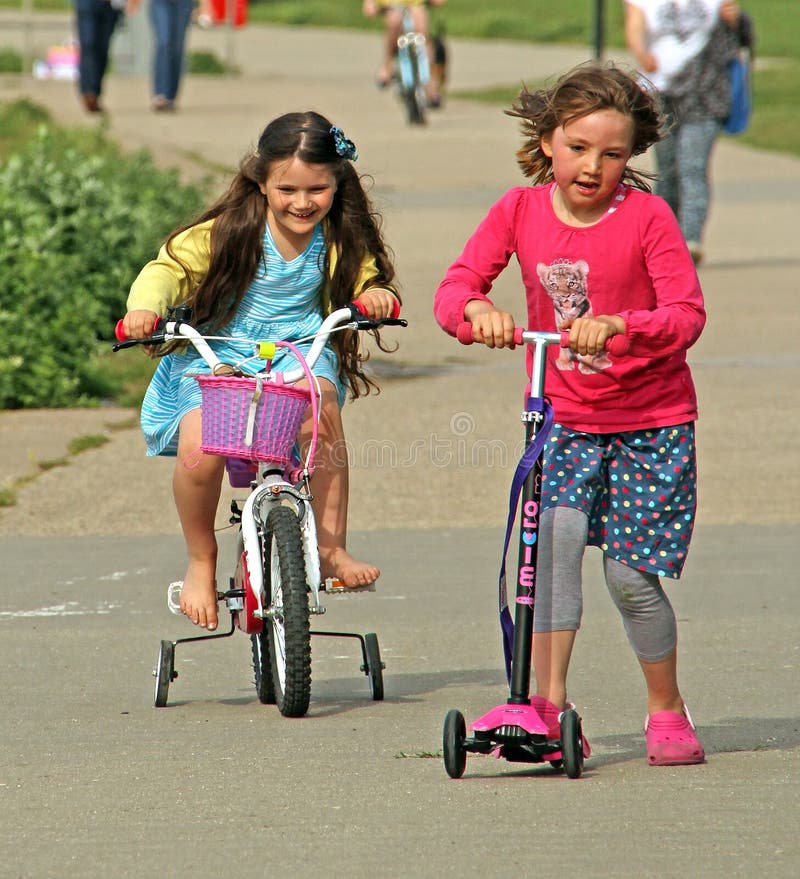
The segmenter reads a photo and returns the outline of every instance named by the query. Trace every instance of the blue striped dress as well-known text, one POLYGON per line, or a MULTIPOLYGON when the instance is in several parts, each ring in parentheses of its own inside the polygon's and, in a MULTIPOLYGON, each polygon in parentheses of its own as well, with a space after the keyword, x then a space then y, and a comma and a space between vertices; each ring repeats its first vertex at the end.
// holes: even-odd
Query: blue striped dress
MULTIPOLYGON (((267 224, 263 241, 265 258, 232 319, 218 334, 226 339, 209 343, 221 361, 237 366, 250 375, 263 369, 264 361, 258 359, 248 360, 255 352, 252 343, 240 340, 295 341, 315 333, 323 321, 321 297, 326 246, 321 225, 317 226, 305 251, 293 260, 286 261, 277 250, 267 224)), ((148 388, 142 405, 141 422, 149 456, 176 454, 180 421, 187 413, 201 406, 200 387, 190 374, 211 372, 206 364, 191 345, 185 352, 168 354, 161 359, 148 388)), ((338 376, 338 358, 328 344, 313 369, 315 376, 329 380, 337 389, 340 405, 344 402, 346 391, 338 376)), ((296 357, 280 348, 273 362, 275 371, 287 371, 297 367, 296 357)), ((308 340, 297 345, 306 354, 311 344, 308 340)))

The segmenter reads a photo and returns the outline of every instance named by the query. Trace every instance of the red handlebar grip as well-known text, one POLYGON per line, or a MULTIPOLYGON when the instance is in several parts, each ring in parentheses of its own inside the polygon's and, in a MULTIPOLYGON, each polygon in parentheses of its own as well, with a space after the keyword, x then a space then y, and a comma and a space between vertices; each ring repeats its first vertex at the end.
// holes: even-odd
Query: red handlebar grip
MULTIPOLYGON (((115 337, 118 342, 125 342, 131 338, 125 333, 124 326, 124 319, 119 319, 116 324, 115 329, 115 337)), ((159 317, 154 324, 151 332, 154 334, 164 327, 164 319, 159 317)))
MULTIPOLYGON (((393 296, 393 305, 390 316, 393 320, 399 317, 401 310, 399 301, 393 296)), ((366 308, 364 304, 357 299, 352 300, 352 304, 363 316, 367 316, 366 308)))

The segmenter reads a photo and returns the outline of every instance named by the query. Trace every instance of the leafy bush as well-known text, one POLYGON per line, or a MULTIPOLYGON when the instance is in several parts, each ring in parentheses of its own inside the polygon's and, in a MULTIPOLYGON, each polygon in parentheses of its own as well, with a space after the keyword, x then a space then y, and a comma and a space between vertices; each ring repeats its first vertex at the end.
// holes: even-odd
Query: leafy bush
POLYGON ((152 257, 169 230, 200 210, 204 195, 200 187, 180 185, 177 172, 157 169, 149 153, 124 154, 100 131, 69 131, 42 125, 34 137, 0 166, 0 339, 4 340, 0 363, 0 408, 95 405, 108 389, 96 353, 108 347, 116 320, 124 313, 128 287, 142 265, 152 257))

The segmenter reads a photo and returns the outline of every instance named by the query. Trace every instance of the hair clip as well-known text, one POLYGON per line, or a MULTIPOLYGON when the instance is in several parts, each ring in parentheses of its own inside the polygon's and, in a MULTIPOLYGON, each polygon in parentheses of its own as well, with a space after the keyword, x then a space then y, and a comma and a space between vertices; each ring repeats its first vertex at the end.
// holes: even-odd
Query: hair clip
POLYGON ((355 145, 352 140, 348 139, 340 128, 333 125, 330 129, 330 133, 333 138, 335 151, 341 157, 352 161, 356 161, 358 157, 358 153, 355 145))

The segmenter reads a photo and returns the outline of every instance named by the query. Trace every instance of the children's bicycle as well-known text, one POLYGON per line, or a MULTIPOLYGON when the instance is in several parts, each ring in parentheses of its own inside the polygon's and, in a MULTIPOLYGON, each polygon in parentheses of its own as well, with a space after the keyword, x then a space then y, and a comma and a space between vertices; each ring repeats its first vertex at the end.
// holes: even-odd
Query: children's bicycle
POLYGON ((417 125, 425 124, 427 104, 426 89, 430 80, 430 68, 426 36, 415 29, 410 9, 404 5, 402 9, 402 30, 397 41, 397 64, 396 81, 400 100, 403 106, 409 123, 417 125))
MULTIPOLYGON (((307 357, 290 342, 253 342, 257 355, 265 360, 265 368, 251 377, 235 373, 235 365, 222 364, 209 344, 215 337, 201 335, 191 324, 191 310, 184 306, 173 309, 147 339, 126 339, 119 321, 114 351, 134 345, 153 345, 188 339, 209 366, 212 374, 196 374, 202 397, 202 451, 224 457, 231 485, 251 488, 246 500, 231 502, 231 524, 237 526, 235 569, 227 591, 217 593, 230 612, 230 629, 219 633, 161 641, 155 675, 155 706, 167 705, 169 686, 177 677, 175 654, 177 645, 229 637, 238 629, 250 636, 256 693, 263 704, 276 704, 282 716, 302 717, 309 708, 311 685, 311 636, 354 638, 360 642, 363 670, 374 702, 384 699, 383 670, 377 634, 311 630, 310 617, 325 614, 320 594, 344 592, 345 586, 333 578, 322 581, 310 487, 317 441, 319 390, 311 370, 332 332, 370 330, 387 325, 408 325, 396 316, 379 320, 366 318, 358 302, 330 313, 315 335, 307 357), (303 462, 295 453, 295 438, 310 405, 312 418, 312 437, 303 462), (300 366, 284 373, 272 371, 272 361, 279 347, 291 351, 300 366), (294 386, 305 378, 309 389, 294 386)), ((171 585, 167 598, 171 609, 179 612, 179 583, 171 585)))
MULTIPOLYGON (((512 762, 542 763, 546 761, 572 778, 580 777, 590 747, 583 736, 581 719, 573 706, 561 711, 545 699, 530 696, 531 659, 538 545, 538 531, 542 478, 543 449, 553 422, 553 410, 544 394, 547 347, 553 345, 568 347, 569 334, 534 331, 515 328, 514 344, 530 346, 531 379, 530 394, 522 419, 525 425, 525 449, 513 478, 500 575, 500 612, 506 668, 510 689, 509 701, 494 708, 470 724, 471 736, 467 736, 466 720, 458 709, 450 709, 445 718, 443 732, 443 756, 446 773, 452 778, 459 778, 465 773, 467 753, 492 754, 512 762), (511 535, 520 499, 518 560, 516 570, 515 609, 513 622, 508 608, 505 564, 511 535)), ((612 355, 622 356, 630 346, 627 337, 617 335, 610 338, 605 348, 612 355)), ((457 339, 464 344, 473 343, 472 324, 463 322, 457 329, 457 339)))

